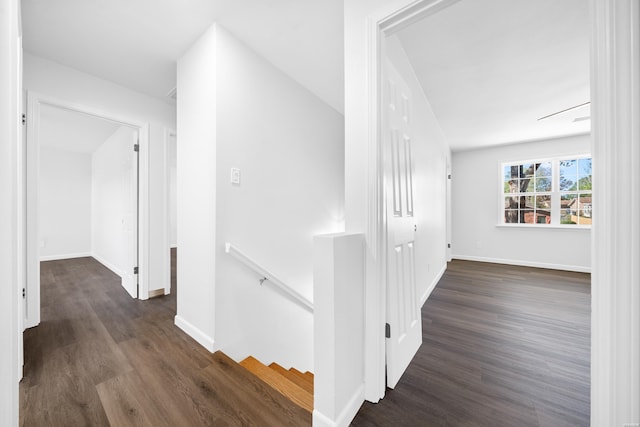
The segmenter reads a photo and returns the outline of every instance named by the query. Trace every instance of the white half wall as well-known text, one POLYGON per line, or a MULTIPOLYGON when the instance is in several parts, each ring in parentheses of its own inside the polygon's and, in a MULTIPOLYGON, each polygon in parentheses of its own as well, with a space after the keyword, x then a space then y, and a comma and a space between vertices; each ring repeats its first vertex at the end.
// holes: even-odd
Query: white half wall
POLYGON ((501 146, 478 150, 453 152, 452 206, 453 216, 452 250, 454 258, 588 272, 591 266, 591 231, 587 229, 527 227, 498 227, 501 182, 500 165, 505 162, 590 153, 590 136, 583 135, 573 137, 501 146))
POLYGON ((344 175, 343 117, 331 107, 240 42, 226 30, 218 26, 217 37, 217 160, 216 329, 216 342, 225 352, 237 360, 251 354, 266 364, 275 361, 286 367, 292 366, 304 371, 313 371, 313 315, 267 286, 258 286, 261 277, 224 252, 224 243, 229 241, 304 297, 313 300, 313 235, 343 231, 344 175), (240 184, 230 182, 231 167, 240 169, 240 184))
POLYGON ((46 147, 41 147, 40 154, 39 199, 39 206, 40 260, 61 259, 91 255, 91 154, 73 152, 46 147))
POLYGON ((136 220, 131 215, 132 165, 133 145, 136 141, 137 132, 130 128, 122 126, 110 137, 92 154, 91 195, 91 252, 96 259, 121 277, 125 276, 127 269, 130 264, 128 247, 129 243, 126 227, 136 220))
POLYGON ((167 235, 166 231, 167 217, 166 198, 168 182, 166 165, 165 128, 175 129, 176 117, 176 108, 167 102, 136 92, 127 88, 25 52, 24 61, 24 89, 68 103, 82 106, 136 123, 149 123, 149 186, 148 190, 149 206, 149 255, 147 273, 147 280, 149 291, 163 288, 170 279, 168 266, 169 258, 166 253, 169 243, 164 241, 167 235))
POLYGON ((386 39, 386 51, 387 57, 409 87, 412 95, 413 108, 412 112, 411 133, 413 143, 414 167, 414 201, 415 217, 417 228, 415 249, 418 262, 416 267, 417 291, 423 305, 446 269, 447 260, 447 165, 450 160, 450 151, 444 134, 418 80, 400 41, 395 35, 386 39))

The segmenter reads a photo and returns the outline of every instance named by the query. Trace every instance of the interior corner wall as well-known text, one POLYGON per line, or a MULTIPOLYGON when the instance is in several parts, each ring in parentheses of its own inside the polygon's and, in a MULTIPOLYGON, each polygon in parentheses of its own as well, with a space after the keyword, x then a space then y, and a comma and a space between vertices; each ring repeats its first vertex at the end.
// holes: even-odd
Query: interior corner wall
POLYGON ((131 254, 123 249, 130 245, 126 228, 134 220, 131 216, 132 167, 133 155, 132 147, 134 143, 137 132, 130 128, 122 126, 111 135, 91 156, 91 207, 90 211, 91 227, 91 250, 93 257, 121 277, 125 277, 125 271, 131 263, 127 257, 131 254))
POLYGON ((587 229, 524 227, 497 227, 500 216, 501 181, 500 166, 503 162, 539 159, 550 157, 590 153, 590 135, 583 135, 542 141, 500 146, 485 149, 453 152, 452 204, 453 214, 453 258, 578 271, 591 271, 591 231, 587 229))
POLYGON ((177 146, 177 195, 178 205, 177 220, 178 228, 177 241, 179 249, 177 260, 177 281, 180 287, 177 299, 176 324, 209 350, 214 350, 215 315, 216 231, 216 82, 216 26, 214 23, 177 62, 177 132, 179 139, 177 146))
POLYGON ((40 249, 40 260, 48 260, 70 258, 91 255, 91 154, 74 152, 46 147, 41 147, 40 154, 39 199, 39 240, 43 245, 40 249))
POLYGON ((164 252, 169 250, 169 243, 162 241, 167 234, 165 230, 167 212, 166 203, 167 183, 165 163, 166 148, 165 143, 165 128, 175 129, 176 117, 176 108, 168 103, 134 91, 116 84, 45 59, 25 52, 23 83, 25 90, 34 92, 76 105, 80 105, 140 123, 149 123, 150 132, 149 139, 149 269, 148 282, 150 291, 163 288, 165 281, 170 280, 168 276, 169 267, 164 265, 169 259, 164 252))
POLYGON ((408 85, 412 95, 412 115, 411 132, 414 161, 414 199, 417 230, 415 243, 416 257, 419 261, 416 266, 416 276, 418 287, 418 295, 424 303, 446 269, 447 259, 447 165, 450 161, 450 150, 444 134, 418 80, 400 41, 395 35, 386 39, 385 50, 388 59, 408 85))
MULTIPOLYGON (((303 370, 313 370, 313 315, 272 289, 268 283, 260 287, 260 276, 223 251, 225 242, 231 243, 298 292, 311 300, 313 296, 313 235, 344 231, 344 123, 343 116, 240 42, 222 28, 218 26, 216 82, 217 86, 216 139, 217 198, 216 255, 216 341, 220 348, 236 360, 252 354, 264 363, 276 362, 303 370), (230 183, 230 168, 240 168, 241 184, 230 183)), ((184 136, 179 132, 181 145, 184 136)), ((182 161, 180 151, 177 160, 182 161)))

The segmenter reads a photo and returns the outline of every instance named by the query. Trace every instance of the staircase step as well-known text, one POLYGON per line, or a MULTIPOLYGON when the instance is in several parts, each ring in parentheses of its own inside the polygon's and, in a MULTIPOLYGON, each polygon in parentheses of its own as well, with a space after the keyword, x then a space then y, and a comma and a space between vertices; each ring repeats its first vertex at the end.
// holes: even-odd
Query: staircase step
POLYGON ((279 373, 305 390, 313 395, 313 382, 308 381, 306 377, 298 375, 294 370, 288 370, 278 364, 274 362, 275 363, 270 364, 269 367, 279 373))
POLYGON ((259 378, 296 404, 310 413, 313 411, 313 395, 285 377, 251 356, 250 356, 239 363, 259 378))
POLYGON ((202 372, 207 376, 216 376, 216 383, 225 385, 223 394, 229 401, 231 406, 241 412, 237 417, 241 424, 252 424, 256 422, 254 416, 262 420, 263 425, 293 426, 304 425, 311 425, 311 414, 265 382, 249 370, 241 366, 222 352, 218 351, 212 355, 214 363, 202 372), (248 402, 247 406, 240 408, 238 403, 233 400, 248 402))
POLYGON ((308 371, 307 371, 303 373, 300 371, 294 368, 291 368, 290 370, 297 375, 301 376, 302 378, 306 378, 304 379, 312 384, 313 384, 314 380, 314 374, 308 371))

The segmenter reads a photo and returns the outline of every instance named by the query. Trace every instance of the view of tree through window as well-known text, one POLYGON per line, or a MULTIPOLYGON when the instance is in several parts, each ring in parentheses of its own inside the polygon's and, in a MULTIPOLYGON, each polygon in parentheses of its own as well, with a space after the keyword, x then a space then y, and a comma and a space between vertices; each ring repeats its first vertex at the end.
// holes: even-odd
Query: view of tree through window
POLYGON ((592 194, 591 190, 592 170, 592 158, 574 158, 572 159, 555 159, 527 162, 502 164, 504 204, 504 214, 503 221, 507 224, 569 224, 590 225, 592 216, 592 194))

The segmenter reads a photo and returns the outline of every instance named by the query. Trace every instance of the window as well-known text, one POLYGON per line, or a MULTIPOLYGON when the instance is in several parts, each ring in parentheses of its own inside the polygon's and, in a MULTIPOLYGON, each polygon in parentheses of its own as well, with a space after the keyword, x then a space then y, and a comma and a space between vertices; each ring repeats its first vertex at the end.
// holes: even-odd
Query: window
POLYGON ((522 162, 504 163, 501 170, 503 202, 502 209, 503 223, 508 224, 557 225, 590 225, 592 217, 592 193, 591 189, 592 173, 592 161, 590 157, 575 156, 568 158, 561 158, 522 162))

